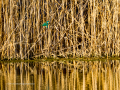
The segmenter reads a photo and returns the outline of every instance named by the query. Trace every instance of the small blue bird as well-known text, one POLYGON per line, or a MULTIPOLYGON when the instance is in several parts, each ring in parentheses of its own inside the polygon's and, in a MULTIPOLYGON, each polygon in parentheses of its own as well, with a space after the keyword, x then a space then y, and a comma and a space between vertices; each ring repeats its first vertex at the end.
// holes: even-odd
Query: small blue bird
POLYGON ((42 26, 46 26, 47 29, 48 27, 49 21, 46 22, 40 25, 42 26))

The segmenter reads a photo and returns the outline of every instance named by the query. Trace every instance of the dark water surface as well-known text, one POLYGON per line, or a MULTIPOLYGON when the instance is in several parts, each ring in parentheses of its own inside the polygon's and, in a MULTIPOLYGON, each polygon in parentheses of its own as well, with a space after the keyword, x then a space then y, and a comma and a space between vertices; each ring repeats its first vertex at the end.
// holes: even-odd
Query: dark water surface
POLYGON ((0 65, 0 90, 120 90, 120 62, 119 60, 115 60, 97 61, 89 61, 67 60, 62 60, 60 61, 46 61, 40 62, 42 61, 28 62, 1 62, 0 65))

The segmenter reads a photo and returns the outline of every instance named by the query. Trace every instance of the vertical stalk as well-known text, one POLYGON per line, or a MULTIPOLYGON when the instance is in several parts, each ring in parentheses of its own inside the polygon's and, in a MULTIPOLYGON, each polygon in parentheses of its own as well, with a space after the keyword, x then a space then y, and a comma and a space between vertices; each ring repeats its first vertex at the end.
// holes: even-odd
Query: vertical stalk
MULTIPOLYGON (((72 0, 71 1, 71 8, 70 6, 71 12, 71 19, 72 19, 70 23, 72 23, 72 25, 70 27, 70 32, 69 32, 71 36, 73 33, 73 24, 74 20, 73 15, 73 10, 72 5, 73 7, 72 2, 72 0)), ((71 39, 70 43, 70 47, 74 44, 73 43, 72 40, 73 42, 72 37, 70 37, 70 41, 71 39)), ((73 51, 71 48, 69 50, 69 52, 73 51)), ((73 56, 74 56, 74 52, 73 52, 73 56)))
MULTIPOLYGON (((50 30, 49 25, 47 29, 48 31, 48 46, 47 44, 48 48, 48 52, 47 54, 49 57, 50 54, 50 50, 49 52, 50 47, 49 47, 51 44, 51 28, 50 30)), ((47 21, 49 21, 49 5, 48 7, 49 3, 49 0, 47 0, 47 21)))
MULTIPOLYGON (((27 48, 26 53, 29 49, 29 45, 30 47, 29 42, 29 32, 30 30, 29 25, 30 27, 29 20, 29 10, 28 9, 29 5, 29 1, 26 1, 27 6, 26 4, 27 8, 27 19, 26 24, 27 26, 26 27, 27 29, 26 34, 27 32, 26 37, 27 44, 27 48)), ((29 59, 29 52, 28 54, 28 61, 29 59)))
POLYGON ((73 40, 73 59, 75 56, 75 52, 76 54, 75 49, 75 36, 74 31, 75 33, 75 29, 74 26, 75 28, 74 23, 74 12, 75 14, 74 9, 74 1, 72 1, 71 5, 71 9, 72 21, 72 28, 73 40))
POLYGON ((2 49, 1 51, 2 43, 2 17, 1 19, 2 15, 2 0, 0 2, 0 43, 1 41, 0 46, 0 59, 3 57, 1 56, 2 54, 1 55, 2 49))
POLYGON ((118 39, 120 34, 119 31, 120 31, 118 27, 118 9, 119 11, 118 4, 118 0, 116 0, 116 4, 115 15, 115 19, 116 17, 115 21, 116 19, 115 24, 115 29, 116 27, 115 36, 116 41, 115 39, 116 42, 115 43, 115 52, 117 57, 119 54, 119 39, 118 39))
MULTIPOLYGON (((44 35, 45 33, 44 37, 43 42, 44 40, 44 44, 43 49, 45 49, 45 52, 44 53, 46 58, 46 46, 45 48, 46 42, 46 32, 44 28, 45 27, 42 27, 43 29, 42 28, 44 35)), ((43 12, 42 14, 43 16, 42 17, 43 21, 42 19, 43 23, 45 22, 44 17, 44 13, 46 13, 45 10, 44 6, 45 8, 44 0, 42 1, 43 5, 43 9, 42 7, 43 12)))
MULTIPOLYGON (((0 42, 2 42, 2 17, 1 19, 2 15, 2 1, 0 1, 0 42)), ((3 43, 0 43, 0 49, 2 44, 3 43)), ((1 53, 1 50, 0 52, 1 53)), ((0 56, 1 58, 1 55, 0 56)))
MULTIPOLYGON (((91 22, 90 17, 90 13, 91 9, 90 11, 91 6, 89 5, 92 3, 88 2, 88 31, 90 35, 91 31, 90 26, 91 28, 90 20, 91 22)), ((90 41, 89 43, 89 47, 91 47, 90 45, 90 41)), ((88 55, 89 57, 90 55, 90 51, 88 55)), ((87 48, 89 49, 91 48, 87 48)), ((89 37, 90 37, 90 36, 89 35, 89 37)))
MULTIPOLYGON (((10 30, 9 23, 10 19, 9 21, 9 16, 8 15, 9 11, 8 10, 10 9, 7 9, 9 7, 8 0, 6 0, 6 15, 5 14, 6 18, 5 16, 6 20, 5 18, 6 22, 6 27, 7 35, 10 36, 10 30)), ((9 39, 7 43, 8 43, 7 46, 7 58, 10 59, 10 49, 9 51, 10 47, 10 40, 7 36, 7 39, 9 39)))
MULTIPOLYGON (((12 0, 10 0, 10 21, 11 29, 10 27, 11 31, 10 29, 11 33, 13 29, 13 15, 12 17, 13 13, 13 4, 12 0)), ((10 44, 10 56, 12 56, 12 52, 14 51, 12 51, 13 49, 10 44)), ((14 43, 12 40, 14 38, 13 35, 11 39, 12 42, 11 43, 13 47, 14 43)))
POLYGON ((96 4, 95 0, 93 2, 93 24, 94 34, 93 32, 94 36, 93 34, 94 38, 94 45, 93 46, 94 50, 93 54, 94 52, 96 57, 96 7, 95 2, 96 4))
POLYGON ((22 54, 22 12, 21 7, 22 9, 21 3, 23 3, 19 1, 20 7, 20 13, 19 11, 20 15, 20 58, 23 59, 22 54))
MULTIPOLYGON (((34 44, 37 38, 35 37, 36 35, 36 22, 35 24, 36 16, 36 0, 32 1, 34 2, 34 8, 33 21, 33 42, 34 44)), ((36 45, 34 45, 34 51, 33 49, 34 55, 36 50, 36 45)))
MULTIPOLYGON (((37 32, 39 36, 40 34, 40 30, 39 32, 40 28, 40 24, 39 26, 40 18, 40 10, 39 12, 40 8, 40 0, 38 0, 37 4, 38 2, 38 8, 36 9, 38 9, 37 13, 38 11, 37 20, 38 20, 37 23, 37 32)), ((40 49, 42 46, 41 42, 42 44, 42 41, 38 43, 38 47, 39 51, 38 51, 40 54, 40 49)))
MULTIPOLYGON (((81 25, 82 37, 82 56, 84 56, 84 23, 83 10, 82 6, 83 6, 82 4, 80 7, 81 13, 80 11, 81 17, 80 16, 81 20, 81 25)), ((80 1, 83 2, 83 0, 80 1)))
MULTIPOLYGON (((26 55, 27 47, 27 38, 26 33, 27 35, 26 31, 27 33, 26 28, 27 30, 26 26, 27 28, 26 20, 24 20, 24 29, 25 33, 24 31, 25 40, 23 41, 25 41, 24 48, 24 54, 26 55)), ((26 5, 26 0, 24 0, 24 9, 23 14, 25 18, 27 17, 26 12, 26 8, 27 10, 26 5)), ((24 57, 26 60, 26 56, 24 57)))
MULTIPOLYGON (((69 13, 68 12, 66 18, 67 21, 66 21, 66 25, 67 25, 66 28, 68 28, 69 27, 69 17, 68 17, 69 13), (68 27, 67 27, 68 26, 68 27)), ((69 49, 68 49, 68 36, 67 35, 66 42, 65 42, 66 43, 66 48, 67 48, 67 50, 66 50, 67 54, 69 54, 69 49)), ((68 5, 68 3, 67 0, 66 0, 66 10, 68 10, 67 8, 69 7, 67 5, 68 5)), ((66 34, 68 35, 69 33, 66 34)))

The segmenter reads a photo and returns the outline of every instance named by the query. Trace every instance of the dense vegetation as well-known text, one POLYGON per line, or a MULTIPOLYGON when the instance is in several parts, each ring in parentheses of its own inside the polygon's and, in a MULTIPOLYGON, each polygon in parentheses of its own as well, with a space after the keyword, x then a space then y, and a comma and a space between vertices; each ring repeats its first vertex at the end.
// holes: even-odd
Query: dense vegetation
POLYGON ((59 56, 66 57, 72 56, 73 57, 78 57, 82 56, 86 57, 93 56, 119 56, 120 54, 120 4, 119 0, 1 0, 0 3, 0 58, 3 59, 7 58, 8 59, 18 58, 23 59, 28 59, 32 57, 48 57, 52 56, 55 57, 59 56), (47 21, 51 21, 48 28, 39 25, 47 21))

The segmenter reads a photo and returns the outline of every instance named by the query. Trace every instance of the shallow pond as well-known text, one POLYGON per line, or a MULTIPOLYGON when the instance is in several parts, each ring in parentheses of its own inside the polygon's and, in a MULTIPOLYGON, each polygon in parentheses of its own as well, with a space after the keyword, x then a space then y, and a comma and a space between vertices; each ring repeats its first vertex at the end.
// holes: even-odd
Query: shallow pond
POLYGON ((0 65, 0 90, 120 90, 120 61, 118 60, 104 60, 89 61, 69 60, 63 60, 57 61, 51 60, 53 61, 31 61, 23 62, 25 61, 15 62, 1 62, 0 65))

